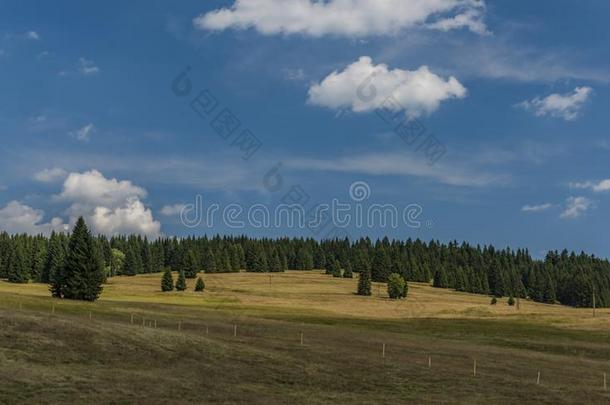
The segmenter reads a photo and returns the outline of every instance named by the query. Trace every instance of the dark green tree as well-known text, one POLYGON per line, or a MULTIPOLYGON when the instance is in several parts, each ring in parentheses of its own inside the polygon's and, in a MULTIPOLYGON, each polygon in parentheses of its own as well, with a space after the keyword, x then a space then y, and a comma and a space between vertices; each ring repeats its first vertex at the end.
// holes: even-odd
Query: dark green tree
POLYGON ((174 283, 172 274, 171 269, 170 267, 166 267, 161 280, 161 290, 164 292, 172 291, 174 287, 174 283))
POLYGON ((397 273, 392 273, 388 278, 387 288, 388 290, 388 295, 391 299, 395 299, 406 298, 408 289, 407 283, 401 275, 397 273))
POLYGON ((200 277, 198 277, 196 282, 195 289, 196 292, 203 292, 205 288, 205 284, 202 278, 200 277))
POLYGON ((76 223, 69 241, 62 277, 65 283, 62 290, 62 298, 92 301, 96 300, 102 292, 102 285, 104 278, 103 264, 100 259, 101 257, 95 246, 94 241, 85 223, 84 219, 81 216, 76 223))
POLYGON ((371 295, 371 270, 370 263, 367 258, 365 253, 358 251, 355 259, 354 268, 359 274, 359 279, 357 293, 358 295, 369 296, 371 295))
POLYGON ((186 279, 184 270, 180 270, 178 278, 176 282, 175 287, 177 291, 185 291, 187 287, 186 284, 186 279))

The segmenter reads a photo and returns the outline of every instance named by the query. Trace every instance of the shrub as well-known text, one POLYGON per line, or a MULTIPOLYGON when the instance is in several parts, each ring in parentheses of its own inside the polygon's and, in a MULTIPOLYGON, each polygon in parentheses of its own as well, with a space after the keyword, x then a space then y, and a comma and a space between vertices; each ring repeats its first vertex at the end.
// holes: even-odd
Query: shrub
POLYGON ((496 297, 492 297, 491 301, 491 305, 496 305, 497 303, 497 299, 496 297))
POLYGON ((391 299, 395 299, 406 298, 407 294, 408 287, 406 282, 400 274, 396 273, 392 273, 388 278, 388 294, 391 299))
POLYGON ((203 292, 205 288, 205 284, 202 278, 200 277, 199 276, 196 282, 195 289, 196 292, 203 292))
POLYGON ((515 301, 512 295, 511 295, 508 300, 508 305, 511 306, 515 305, 515 301))

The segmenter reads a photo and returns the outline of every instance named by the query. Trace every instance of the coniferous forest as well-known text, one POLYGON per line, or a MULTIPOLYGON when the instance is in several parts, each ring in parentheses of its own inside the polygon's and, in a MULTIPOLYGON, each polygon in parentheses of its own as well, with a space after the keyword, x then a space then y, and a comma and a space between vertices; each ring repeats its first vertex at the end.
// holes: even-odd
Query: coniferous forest
POLYGON ((52 296, 71 299, 95 300, 102 291, 102 284, 107 277, 169 271, 183 272, 186 278, 195 278, 200 271, 208 273, 248 271, 253 272, 280 272, 286 269, 297 270, 326 269, 328 274, 351 278, 352 272, 365 274, 357 290, 364 295, 371 294, 366 279, 386 283, 391 273, 398 273, 408 281, 429 282, 435 287, 486 295, 527 298, 540 302, 582 307, 601 307, 610 307, 610 262, 582 253, 550 251, 543 260, 534 260, 527 250, 498 249, 491 246, 475 246, 453 242, 446 244, 409 239, 405 241, 384 239, 372 242, 368 237, 354 241, 336 239, 319 241, 301 238, 255 239, 244 236, 165 238, 150 240, 140 236, 92 236, 81 218, 71 234, 53 233, 49 237, 39 236, 0 234, 0 277, 14 283, 49 283, 52 296))

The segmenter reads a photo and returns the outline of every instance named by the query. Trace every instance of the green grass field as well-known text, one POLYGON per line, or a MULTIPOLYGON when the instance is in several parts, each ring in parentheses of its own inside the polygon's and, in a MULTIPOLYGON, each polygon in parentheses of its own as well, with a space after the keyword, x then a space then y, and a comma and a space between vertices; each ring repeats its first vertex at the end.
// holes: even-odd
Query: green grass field
POLYGON ((507 306, 504 298, 492 307, 487 297, 434 289, 427 285, 411 283, 407 300, 389 301, 382 285, 374 285, 374 297, 354 296, 357 280, 335 279, 317 271, 274 274, 205 274, 206 290, 202 295, 191 291, 195 280, 189 280, 189 292, 160 293, 160 274, 113 278, 107 284, 100 300, 92 304, 51 299, 45 285, 15 285, 0 281, 0 403, 244 403, 472 403, 609 403, 610 393, 604 390, 604 372, 610 373, 610 311, 577 309, 521 301, 519 308, 507 306))

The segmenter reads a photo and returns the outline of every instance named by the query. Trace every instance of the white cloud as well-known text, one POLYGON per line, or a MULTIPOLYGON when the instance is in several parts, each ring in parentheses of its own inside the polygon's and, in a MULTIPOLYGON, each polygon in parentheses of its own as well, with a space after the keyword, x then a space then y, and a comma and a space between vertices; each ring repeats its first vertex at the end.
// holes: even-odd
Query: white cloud
POLYGON ((422 66, 418 69, 413 71, 397 69, 390 70, 387 65, 383 64, 374 65, 371 58, 367 56, 363 56, 340 72, 336 71, 329 75, 319 83, 312 85, 309 90, 309 103, 334 109, 349 108, 355 112, 368 112, 381 107, 388 108, 397 112, 404 110, 407 116, 411 118, 434 112, 443 100, 465 97, 467 92, 463 85, 453 76, 446 80, 430 71, 427 66, 422 66))
POLYGON ((34 40, 39 40, 40 38, 39 34, 35 31, 29 31, 25 34, 25 38, 27 39, 34 40))
POLYGON ((70 133, 73 136, 78 140, 82 142, 86 142, 90 141, 91 133, 95 132, 95 128, 93 124, 91 123, 90 123, 77 130, 70 133))
POLYGON ((78 216, 83 216, 94 232, 109 235, 135 233, 155 237, 160 234, 161 223, 153 219, 152 211, 141 202, 141 198, 146 198, 147 191, 127 180, 108 179, 96 169, 81 173, 70 173, 64 182, 62 192, 56 197, 60 200, 70 201, 71 205, 67 211, 73 223, 78 216))
POLYGON ((99 67, 95 65, 93 61, 85 59, 86 58, 83 57, 79 58, 79 72, 84 75, 93 75, 99 73, 100 71, 99 67))
POLYGON ((481 17, 485 7, 483 0, 334 0, 322 1, 300 0, 236 0, 232 7, 214 10, 196 17, 193 22, 196 27, 203 30, 247 29, 252 28, 265 35, 282 34, 301 34, 314 37, 329 35, 353 37, 362 37, 376 35, 393 35, 405 29, 420 26, 446 30, 466 27, 477 33, 483 33, 487 31, 481 17))
POLYGON ((569 186, 576 189, 587 189, 591 190, 595 192, 602 192, 610 190, 610 179, 603 179, 605 180, 597 181, 575 182, 570 183, 569 186))
POLYGON ((543 203, 545 204, 535 205, 526 205, 521 208, 521 211, 526 212, 538 212, 545 211, 553 207, 553 204, 549 203, 543 203))
POLYGON ((102 173, 96 170, 92 170, 81 173, 70 173, 64 182, 62 191, 59 197, 61 199, 75 201, 82 203, 103 205, 108 206, 115 206, 122 203, 131 197, 145 198, 147 194, 146 190, 133 184, 133 183, 127 180, 120 181, 114 178, 110 179, 105 178, 102 173))
POLYGON ((43 234, 47 235, 53 230, 61 232, 68 230, 67 225, 59 218, 54 218, 48 223, 43 223, 44 212, 23 204, 17 201, 11 201, 5 207, 0 209, 0 228, 5 231, 12 234, 14 233, 43 234))
POLYGON ((475 9, 469 9, 464 12, 453 17, 443 19, 428 25, 428 27, 443 31, 447 31, 466 27, 473 32, 482 35, 489 35, 490 33, 482 19, 482 8, 475 9))
POLYGON ((470 186, 479 187, 491 185, 500 185, 508 181, 505 177, 483 173, 479 171, 448 164, 443 161, 431 166, 424 160, 415 159, 400 153, 387 153, 385 154, 371 154, 329 159, 291 159, 284 162, 285 166, 289 168, 309 171, 316 170, 321 171, 354 173, 370 175, 379 175, 386 176, 390 175, 416 177, 431 179, 440 183, 455 186, 470 186))
POLYGON ((567 121, 576 119, 579 115, 582 108, 591 95, 593 91, 591 87, 576 87, 572 93, 561 94, 555 93, 541 99, 537 97, 531 100, 526 100, 516 105, 528 111, 533 111, 536 116, 549 116, 558 118, 562 118, 567 121))
POLYGON ((52 183, 61 180, 65 179, 68 173, 62 168, 55 167, 50 169, 47 168, 34 174, 34 179, 40 182, 47 183, 52 183))
POLYGON ((186 208, 186 204, 179 204, 167 205, 162 208, 160 213, 166 216, 173 216, 178 215, 186 208))
POLYGON ((138 233, 143 235, 156 236, 160 234, 160 223, 154 220, 151 210, 146 208, 142 202, 136 197, 129 197, 124 204, 118 207, 111 208, 102 206, 96 206, 89 218, 91 227, 98 232, 110 235, 138 233))
POLYGON ((577 218, 593 207, 593 201, 585 197, 569 197, 566 202, 564 210, 560 215, 560 218, 567 219, 572 219, 577 218))

